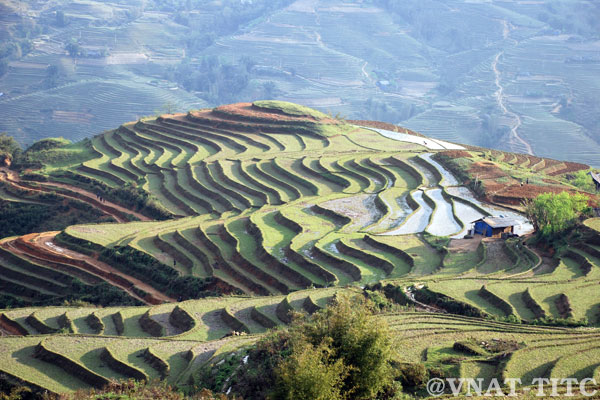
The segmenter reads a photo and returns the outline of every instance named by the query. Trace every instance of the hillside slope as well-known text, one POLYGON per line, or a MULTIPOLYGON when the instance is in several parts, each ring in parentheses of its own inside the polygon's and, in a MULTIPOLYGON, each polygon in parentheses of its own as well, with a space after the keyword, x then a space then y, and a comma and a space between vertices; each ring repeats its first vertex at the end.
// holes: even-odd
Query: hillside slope
MULTIPOLYGON (((567 175, 588 166, 496 152, 496 163, 489 161, 489 151, 431 139, 397 127, 365 121, 361 127, 291 103, 266 101, 230 105, 132 122, 83 142, 45 150, 34 148, 23 156, 26 160, 47 160, 41 169, 19 177, 11 171, 2 174, 8 202, 46 191, 94 207, 122 224, 73 225, 62 232, 4 240, 3 247, 13 275, 4 282, 20 284, 3 294, 25 304, 57 302, 57 289, 29 277, 32 270, 41 267, 94 275, 90 282, 104 281, 139 301, 154 304, 161 298, 191 298, 217 293, 284 294, 307 287, 373 283, 383 280, 434 274, 441 264, 440 255, 424 239, 423 234, 463 238, 472 221, 485 215, 509 215, 520 220, 522 234, 531 228, 519 214, 502 206, 518 207, 522 199, 544 191, 581 190, 571 185, 567 175), (485 168, 503 173, 488 181, 483 178, 485 168), (415 245, 421 247, 422 257, 408 250, 415 245), (478 200, 464 184, 476 189, 482 197, 478 200), (482 167, 475 180, 472 170, 478 165, 482 167), (80 156, 71 160, 69 154, 76 150, 80 156)), ((64 279, 48 274, 48 280, 64 279)))
MULTIPOLYGON (((346 121, 291 103, 263 100, 138 120, 76 144, 63 143, 50 149, 38 144, 15 160, 15 166, 28 165, 21 173, 2 167, 0 201, 12 205, 51 195, 94 209, 116 222, 72 225, 59 232, 35 232, 0 240, 0 300, 4 306, 22 306, 0 311, 0 370, 6 380, 57 393, 102 386, 110 379, 163 379, 184 390, 200 380, 199 370, 239 353, 267 330, 290 322, 290 311, 312 313, 324 307, 337 294, 361 294, 361 287, 381 289, 407 304, 436 313, 395 313, 382 316, 397 332, 404 362, 418 362, 425 351, 430 365, 444 370, 456 367, 453 343, 474 338, 486 343, 496 339, 509 347, 460 358, 460 376, 474 372, 486 379, 503 375, 529 377, 542 366, 550 376, 572 370, 571 353, 592 349, 597 329, 577 330, 575 326, 600 324, 596 290, 600 269, 600 241, 595 220, 553 259, 526 244, 523 239, 463 239, 472 221, 484 216, 501 214, 519 220, 518 231, 526 234, 531 227, 519 212, 520 201, 542 191, 580 191, 571 175, 590 169, 585 165, 471 147, 433 139, 399 127, 371 121, 346 121), (550 361, 545 344, 549 338, 561 348, 550 361), (560 325, 567 327, 540 327, 531 324, 560 325), (497 362, 510 354, 509 363, 497 362), (81 301, 104 307, 83 306, 81 301)), ((590 371, 595 367, 591 362, 577 365, 590 371)))

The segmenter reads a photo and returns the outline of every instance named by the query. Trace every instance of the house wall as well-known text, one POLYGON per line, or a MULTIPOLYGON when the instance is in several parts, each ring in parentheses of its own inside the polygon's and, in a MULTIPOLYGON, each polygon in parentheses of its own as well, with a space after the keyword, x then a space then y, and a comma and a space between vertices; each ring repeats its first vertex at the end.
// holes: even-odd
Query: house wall
POLYGON ((513 233, 513 227, 511 226, 509 227, 492 229, 492 237, 496 238, 500 238, 502 237, 502 233, 513 233))
POLYGON ((502 236, 502 233, 513 233, 514 227, 511 226, 503 228, 493 228, 489 225, 482 221, 480 221, 475 223, 474 228, 474 234, 480 234, 486 237, 490 237, 499 238, 502 236))
POLYGON ((492 236, 492 229, 489 225, 482 221, 480 221, 475 223, 475 234, 480 234, 484 236, 488 237, 492 236))

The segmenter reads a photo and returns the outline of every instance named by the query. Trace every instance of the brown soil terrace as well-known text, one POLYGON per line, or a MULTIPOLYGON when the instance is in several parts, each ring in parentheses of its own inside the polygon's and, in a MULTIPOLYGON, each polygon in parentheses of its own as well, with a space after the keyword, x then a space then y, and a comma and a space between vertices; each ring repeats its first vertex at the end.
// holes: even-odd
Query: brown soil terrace
MULTIPOLYGON (((175 300, 158 291, 151 286, 100 261, 95 258, 57 246, 52 239, 60 232, 31 233, 15 239, 0 241, 0 246, 11 252, 51 268, 55 268, 57 263, 71 266, 85 271, 114 286, 123 290, 133 297, 147 304, 160 304, 166 302, 174 302, 175 300), (137 287, 148 294, 143 299, 133 291, 133 287, 137 287)), ((53 192, 64 198, 85 202, 114 218, 119 223, 126 222, 126 214, 134 215, 142 221, 150 221, 151 219, 141 214, 109 201, 101 202, 94 193, 71 185, 55 182, 35 182, 35 186, 28 182, 21 181, 17 173, 5 168, 0 168, 0 180, 5 182, 19 189, 32 192, 53 192), (61 188, 62 192, 54 192, 61 188)), ((0 335, 11 333, 4 327, 0 326, 0 335)))
POLYGON ((13 171, 4 168, 0 168, 0 181, 4 181, 17 188, 23 190, 37 192, 53 192, 59 196, 70 199, 82 201, 87 203, 98 209, 107 215, 112 216, 118 223, 127 222, 124 215, 130 214, 135 216, 142 221, 151 221, 148 217, 109 201, 101 202, 94 193, 88 191, 75 186, 56 182, 36 182, 34 185, 28 182, 21 181, 18 175, 13 171), (56 192, 55 189, 63 189, 63 192, 56 192))
MULTIPOLYGON (((316 120, 306 117, 297 117, 281 114, 261 112, 254 113, 248 112, 241 114, 238 113, 239 109, 233 110, 228 109, 227 112, 216 112, 212 110, 208 110, 192 111, 187 114, 177 114, 160 116, 163 119, 171 119, 189 123, 189 119, 199 121, 212 127, 219 128, 233 129, 242 132, 252 131, 257 132, 263 131, 267 128, 271 128, 287 124, 288 126, 292 126, 296 123, 318 127, 316 120)), ((318 124, 338 124, 339 122, 335 120, 324 119, 318 121, 318 124)))
MULTIPOLYGON (((479 161, 472 164, 468 172, 482 182, 486 195, 486 201, 500 204, 520 206, 523 200, 534 198, 540 194, 547 192, 558 193, 565 191, 572 193, 578 192, 576 189, 562 185, 559 181, 548 179, 543 180, 549 185, 540 185, 523 183, 511 177, 508 173, 495 163, 491 161, 479 161)), ((494 157, 503 157, 503 162, 518 166, 524 165, 535 170, 551 176, 556 176, 587 169, 587 165, 578 163, 564 162, 536 157, 493 151, 494 157)), ((472 157, 463 151, 450 151, 445 153, 452 157, 472 157)), ((596 197, 592 195, 592 201, 597 201, 596 197)))
POLYGON ((53 268, 55 263, 70 265, 83 270, 96 276, 112 285, 125 291, 133 297, 147 304, 160 304, 166 302, 174 302, 175 300, 158 291, 149 285, 131 276, 126 274, 95 258, 58 246, 53 240, 59 231, 54 232, 34 233, 11 239, 1 241, 0 246, 8 251, 49 267, 53 268), (149 294, 142 298, 133 291, 134 286, 149 294))

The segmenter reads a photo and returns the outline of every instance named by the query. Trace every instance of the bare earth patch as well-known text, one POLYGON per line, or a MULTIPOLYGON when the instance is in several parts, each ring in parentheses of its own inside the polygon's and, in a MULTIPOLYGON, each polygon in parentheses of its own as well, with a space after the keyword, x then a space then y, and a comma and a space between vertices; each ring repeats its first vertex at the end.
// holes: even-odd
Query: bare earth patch
POLYGON ((461 253, 472 252, 476 251, 479 245, 483 238, 484 237, 480 235, 476 235, 471 239, 451 239, 449 246, 449 250, 452 251, 461 253))

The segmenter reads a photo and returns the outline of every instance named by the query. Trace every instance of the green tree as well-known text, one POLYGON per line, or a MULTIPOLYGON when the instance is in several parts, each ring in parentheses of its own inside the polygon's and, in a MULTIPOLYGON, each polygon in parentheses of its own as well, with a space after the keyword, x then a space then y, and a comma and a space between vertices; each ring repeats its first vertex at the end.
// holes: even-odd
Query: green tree
POLYGON ((595 192, 596 188, 590 175, 589 176, 589 171, 585 170, 581 170, 574 173, 574 179, 572 180, 572 184, 577 187, 588 192, 595 192))
POLYGON ((60 77, 60 73, 59 68, 55 65, 49 65, 46 69, 46 76, 44 80, 44 82, 45 86, 51 88, 57 86, 59 77, 60 77))
POLYGON ((524 202, 526 214, 536 229, 543 238, 550 239, 555 237, 573 225, 577 219, 588 207, 588 197, 580 193, 570 194, 566 191, 559 194, 549 193, 545 193, 538 195, 535 199, 524 202))
POLYGON ((247 365, 235 378, 234 393, 246 399, 344 399, 365 399, 390 398, 399 391, 395 384, 392 365, 391 337, 388 326, 374 314, 375 306, 362 296, 348 297, 340 296, 334 304, 310 317, 296 319, 287 331, 277 331, 258 343, 250 353, 247 365))
POLYGON ((8 61, 4 59, 0 59, 0 77, 4 75, 8 72, 8 61))
POLYGON ((274 98, 274 94, 276 90, 276 84, 272 81, 267 81, 263 83, 263 91, 264 93, 263 98, 267 99, 271 99, 274 98))
POLYGON ((303 340, 294 342, 291 355, 281 363, 277 371, 278 382, 276 386, 279 392, 277 397, 288 400, 334 400, 341 399, 343 381, 347 374, 348 368, 341 359, 333 360, 334 355, 329 343, 324 342, 317 346, 312 345, 303 340))
POLYGON ((66 24, 66 20, 64 12, 65 11, 59 10, 57 11, 56 12, 56 22, 57 26, 62 27, 64 27, 66 24))
POLYGON ((71 57, 76 57, 82 54, 82 49, 78 43, 74 42, 69 42, 65 47, 65 48, 71 57))
POLYGON ((5 133, 0 133, 0 166, 4 165, 6 159, 13 161, 12 160, 16 157, 21 154, 22 150, 19 144, 13 137, 8 135, 5 133))
POLYGON ((303 326, 304 335, 311 344, 315 345, 331 339, 331 346, 333 353, 333 360, 343 360, 349 370, 342 389, 342 393, 346 398, 363 399, 372 399, 392 381, 393 376, 390 362, 392 357, 390 334, 388 326, 381 320, 375 320, 371 306, 365 299, 360 297, 348 298, 342 297, 333 305, 329 307, 324 311, 315 315, 312 322, 303 326))

